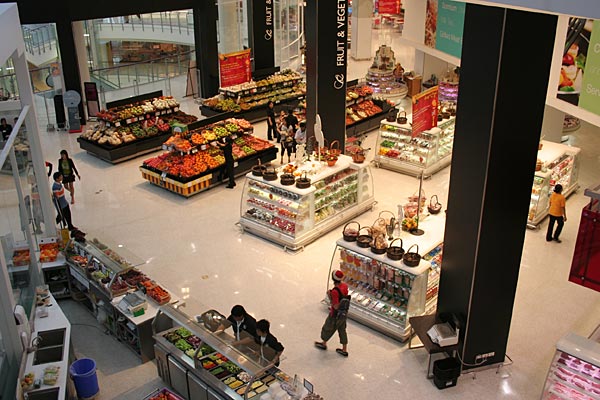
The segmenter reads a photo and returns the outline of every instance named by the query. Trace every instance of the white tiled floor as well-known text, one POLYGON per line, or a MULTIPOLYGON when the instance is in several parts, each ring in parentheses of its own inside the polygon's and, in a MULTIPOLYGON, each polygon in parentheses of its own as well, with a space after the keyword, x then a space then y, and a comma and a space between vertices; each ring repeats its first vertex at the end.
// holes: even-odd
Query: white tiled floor
MULTIPOLYGON (((440 392, 425 378, 426 354, 424 350, 408 350, 406 345, 390 339, 354 322, 349 323, 350 357, 344 360, 332 351, 320 352, 311 346, 318 335, 326 314, 319 302, 325 293, 329 265, 335 241, 340 235, 339 228, 327 234, 296 255, 286 254, 281 248, 249 234, 242 234, 235 224, 239 218, 243 179, 234 190, 218 187, 189 199, 182 198, 151 185, 142 179, 138 167, 143 159, 132 160, 114 167, 80 151, 73 135, 55 132, 42 135, 47 160, 54 160, 62 147, 69 150, 81 172, 82 181, 76 183, 77 202, 73 208, 74 222, 92 237, 122 245, 147 262, 140 268, 172 291, 187 300, 190 315, 214 308, 226 313, 233 304, 241 303, 258 318, 267 318, 272 322, 274 333, 286 347, 283 369, 308 378, 325 398, 365 399, 377 392, 378 399, 406 398, 483 399, 503 398, 538 399, 556 341, 565 333, 571 331, 587 336, 598 322, 600 303, 597 293, 566 282, 575 239, 579 211, 586 202, 581 189, 568 200, 570 221, 565 225, 562 244, 545 243, 543 231, 527 231, 508 352, 515 363, 498 374, 493 371, 480 372, 473 380, 468 375, 461 378, 457 387, 440 392)), ((417 190, 418 180, 387 170, 372 168, 377 206, 357 219, 362 224, 371 224, 381 210, 395 210, 397 204, 417 190)), ((137 384, 147 381, 149 386, 140 385, 138 392, 132 392, 112 383, 123 379, 119 369, 110 372, 122 356, 104 359, 98 364, 102 374, 102 398, 140 398, 157 385, 153 368, 136 369, 137 384)), ((582 188, 594 182, 598 168, 598 130, 585 125, 572 136, 573 143, 583 147, 581 180, 582 188)), ((427 194, 438 194, 443 204, 447 196, 449 167, 424 183, 427 194)), ((267 127, 262 123, 255 126, 256 135, 265 137, 267 127)), ((374 147, 375 133, 368 136, 366 147, 374 147)), ((85 354, 85 345, 76 343, 77 351, 85 354)))

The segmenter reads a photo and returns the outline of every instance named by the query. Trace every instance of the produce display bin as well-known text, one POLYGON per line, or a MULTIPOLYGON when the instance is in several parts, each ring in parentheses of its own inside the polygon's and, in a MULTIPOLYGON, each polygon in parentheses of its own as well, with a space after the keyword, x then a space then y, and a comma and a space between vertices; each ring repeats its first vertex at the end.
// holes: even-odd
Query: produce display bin
POLYGON ((163 389, 158 389, 143 398, 143 400, 184 400, 182 397, 176 394, 167 388, 161 388, 163 389))
POLYGON ((112 146, 99 145, 98 143, 79 137, 77 139, 81 149, 86 150, 90 154, 112 164, 116 164, 160 149, 163 143, 171 136, 170 132, 134 141, 130 143, 114 147, 112 146))

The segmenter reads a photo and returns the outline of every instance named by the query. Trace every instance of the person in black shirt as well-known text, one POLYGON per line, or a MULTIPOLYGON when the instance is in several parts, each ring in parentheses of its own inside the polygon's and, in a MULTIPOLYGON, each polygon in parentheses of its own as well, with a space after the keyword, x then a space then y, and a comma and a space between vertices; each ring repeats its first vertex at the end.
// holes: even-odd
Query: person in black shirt
POLYGON ((293 110, 294 109, 290 108, 288 110, 288 114, 285 119, 286 125, 289 131, 291 127, 292 136, 293 136, 298 128, 298 121, 297 117, 293 114, 293 110))
POLYGON ((218 146, 222 149, 225 158, 225 162, 226 172, 229 179, 229 183, 226 187, 232 190, 236 186, 234 172, 234 162, 232 150, 233 139, 229 135, 223 139, 223 142, 217 142, 218 146))
POLYGON ((271 100, 268 104, 267 113, 267 118, 268 130, 267 135, 270 142, 273 138, 277 139, 277 142, 280 142, 280 137, 277 125, 274 108, 274 104, 271 100))
POLYGON ((270 349, 276 354, 269 360, 274 362, 275 366, 279 366, 280 361, 280 357, 284 350, 284 346, 280 343, 276 337, 270 333, 270 322, 264 319, 261 319, 256 324, 256 334, 253 339, 249 337, 232 343, 235 345, 247 344, 253 342, 260 346, 261 357, 266 358, 267 355, 264 353, 265 347, 270 349))
POLYGON ((2 138, 5 142, 6 141, 10 135, 12 131, 12 127, 9 123, 8 125, 7 122, 6 118, 1 118, 0 121, 0 131, 2 134, 2 138))
MULTIPOLYGON (((250 315, 246 311, 243 306, 239 305, 235 305, 231 310, 231 315, 227 319, 232 325, 232 327, 237 341, 241 340, 241 333, 245 332, 254 337, 256 336, 256 320, 250 315)), ((217 331, 223 332, 225 329, 225 325, 220 325, 217 331)))

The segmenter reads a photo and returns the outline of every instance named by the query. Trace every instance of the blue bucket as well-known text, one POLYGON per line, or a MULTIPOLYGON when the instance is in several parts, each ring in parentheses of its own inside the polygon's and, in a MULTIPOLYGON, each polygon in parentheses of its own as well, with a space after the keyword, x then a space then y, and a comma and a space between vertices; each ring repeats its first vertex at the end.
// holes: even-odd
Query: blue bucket
POLYGON ((93 359, 85 358, 77 360, 71 364, 69 371, 77 392, 77 396, 81 399, 93 398, 99 391, 98 382, 96 372, 96 364, 93 359))

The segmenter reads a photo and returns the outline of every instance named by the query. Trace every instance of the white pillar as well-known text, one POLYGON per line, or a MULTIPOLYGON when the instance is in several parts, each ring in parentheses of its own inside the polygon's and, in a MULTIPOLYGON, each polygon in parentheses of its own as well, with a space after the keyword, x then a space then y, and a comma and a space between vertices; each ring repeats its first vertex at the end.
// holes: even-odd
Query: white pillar
POLYGON ((563 135, 562 131, 563 129, 563 123, 565 116, 565 112, 556 109, 545 104, 544 116, 542 126, 541 138, 548 141, 557 143, 561 143, 561 138, 563 135))
POLYGON ((84 93, 83 82, 90 82, 90 75, 88 65, 88 61, 86 45, 86 41, 84 36, 85 32, 83 21, 74 21, 72 24, 73 33, 78 66, 80 76, 81 86, 80 93, 84 93))
POLYGON ((373 0, 354 0, 353 2, 351 30, 351 55, 354 60, 367 60, 373 57, 371 46, 372 46, 372 26, 373 0))
MULTIPOLYGON (((219 43, 219 53, 229 53, 238 51, 242 49, 240 42, 240 28, 238 18, 237 1, 225 0, 218 0, 218 21, 219 43)), ((206 29, 210 29, 210 27, 206 27, 206 29)))

